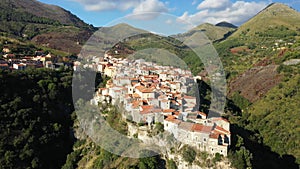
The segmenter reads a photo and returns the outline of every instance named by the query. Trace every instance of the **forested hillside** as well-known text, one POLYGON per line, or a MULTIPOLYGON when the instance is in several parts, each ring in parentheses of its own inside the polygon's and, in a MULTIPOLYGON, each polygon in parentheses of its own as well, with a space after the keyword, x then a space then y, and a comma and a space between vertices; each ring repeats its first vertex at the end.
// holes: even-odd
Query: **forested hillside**
POLYGON ((74 139, 71 132, 73 123, 71 116, 73 110, 73 106, 71 94, 71 85, 72 73, 68 70, 55 71, 40 69, 34 70, 12 72, 0 71, 0 86, 1 90, 0 101, 0 161, 0 168, 13 168, 17 169, 30 168, 60 168, 63 164, 67 155, 71 150, 74 139))
POLYGON ((299 143, 299 108, 299 72, 300 68, 298 63, 286 64, 295 59, 299 59, 300 57, 298 50, 300 45, 299 36, 299 29, 300 13, 289 7, 282 4, 275 3, 270 5, 250 20, 238 28, 236 32, 225 40, 215 44, 222 60, 228 76, 229 90, 228 98, 232 99, 236 105, 240 109, 231 120, 233 124, 242 127, 235 131, 243 136, 244 140, 248 140, 248 147, 254 155, 254 163, 261 168, 271 166, 275 168, 291 165, 289 168, 296 168, 300 164, 299 143), (269 147, 272 152, 281 156, 282 164, 273 165, 271 161, 277 156, 271 153, 259 153, 254 148, 256 144, 261 145, 259 149, 266 149, 263 147, 269 147), (258 156, 263 154, 264 157, 262 161, 258 156))

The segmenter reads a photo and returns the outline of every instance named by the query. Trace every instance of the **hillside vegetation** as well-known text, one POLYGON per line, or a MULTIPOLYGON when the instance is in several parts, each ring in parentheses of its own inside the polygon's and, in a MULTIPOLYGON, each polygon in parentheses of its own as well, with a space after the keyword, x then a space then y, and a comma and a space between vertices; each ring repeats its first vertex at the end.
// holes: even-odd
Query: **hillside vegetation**
POLYGON ((292 44, 299 39, 300 17, 300 13, 283 4, 275 3, 270 5, 248 21, 239 27, 233 34, 223 41, 215 44, 216 48, 223 60, 222 60, 227 72, 233 77, 258 64, 267 61, 265 64, 269 64, 283 52, 284 48, 288 48, 290 43, 292 44))
POLYGON ((204 69, 203 64, 200 58, 187 46, 180 41, 174 38, 170 37, 164 37, 157 35, 149 33, 144 33, 128 38, 124 41, 119 43, 112 48, 111 53, 116 50, 119 51, 118 54, 115 54, 115 57, 127 57, 136 52, 138 54, 133 55, 136 59, 140 59, 140 58, 156 62, 162 65, 169 65, 181 67, 188 67, 195 76, 204 69), (138 51, 142 51, 146 49, 148 50, 141 53, 138 53, 138 51), (157 56, 153 55, 157 54, 157 56))
POLYGON ((203 32, 208 38, 210 40, 214 42, 215 41, 221 40, 226 38, 236 30, 236 27, 233 27, 235 26, 228 23, 223 22, 216 25, 214 25, 207 23, 202 24, 185 33, 176 35, 175 37, 181 39, 185 39, 190 37, 196 32, 203 32))
POLYGON ((297 164, 300 164, 300 125, 299 112, 296 110, 300 110, 300 70, 299 66, 297 67, 291 66, 283 68, 282 73, 284 77, 283 81, 277 85, 277 86, 270 90, 264 98, 254 103, 249 108, 243 115, 247 119, 245 123, 247 124, 245 127, 250 130, 254 131, 258 131, 261 136, 261 141, 270 147, 274 151, 281 155, 285 155, 287 154, 295 156, 297 164))
POLYGON ((285 65, 284 62, 294 59, 299 59, 299 43, 300 13, 282 4, 275 3, 270 5, 247 22, 240 27, 230 37, 223 41, 215 44, 223 62, 229 82, 229 96, 240 109, 235 117, 231 119, 233 126, 241 126, 236 132, 244 137, 247 143, 246 147, 250 149, 254 156, 253 160, 254 166, 280 168, 281 164, 276 165, 269 163, 275 156, 269 153, 264 153, 264 161, 259 159, 258 155, 263 155, 254 149, 255 145, 260 148, 269 147, 271 151, 280 155, 281 159, 285 159, 282 166, 286 165, 289 168, 296 168, 300 164, 299 147, 300 127, 298 110, 300 109, 299 104, 299 64, 285 65))
POLYGON ((66 158, 66 156, 71 150, 73 143, 73 138, 70 132, 70 128, 73 123, 71 117, 71 113, 73 112, 71 92, 71 83, 72 75, 70 71, 60 70, 62 71, 53 71, 40 69, 36 70, 21 71, 9 73, 10 72, 0 71, 0 86, 3 90, 0 96, 0 157, 0 164, 1 168, 13 168, 17 169, 30 168, 58 168, 62 166, 66 158))
POLYGON ((91 25, 86 24, 81 20, 77 17, 69 12, 57 6, 47 5, 34 0, 5 0, 0 2, 0 35, 17 39, 24 41, 31 41, 36 44, 67 52, 74 53, 79 53, 81 49, 82 45, 91 35, 96 29, 91 25))

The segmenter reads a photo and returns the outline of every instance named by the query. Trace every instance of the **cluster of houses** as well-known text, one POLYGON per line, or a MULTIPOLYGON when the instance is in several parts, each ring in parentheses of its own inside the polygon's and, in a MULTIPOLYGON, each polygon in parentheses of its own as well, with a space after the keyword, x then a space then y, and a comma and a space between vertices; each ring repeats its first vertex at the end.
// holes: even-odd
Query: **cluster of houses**
POLYGON ((41 51, 36 51, 36 54, 33 56, 16 56, 15 54, 11 53, 10 49, 6 46, 4 46, 2 52, 4 53, 2 59, 0 59, 0 70, 22 70, 36 68, 41 68, 58 69, 62 66, 73 66, 71 65, 67 65, 64 63, 54 62, 52 61, 54 57, 50 54, 45 54, 41 51))
POLYGON ((122 113, 123 117, 135 122, 136 123, 142 123, 150 125, 159 122, 164 125, 164 130, 172 133, 175 138, 181 142, 195 147, 202 151, 206 151, 211 154, 219 153, 227 157, 227 151, 230 144, 230 133, 229 122, 225 119, 221 117, 216 118, 207 118, 207 114, 198 111, 199 107, 198 101, 196 97, 189 94, 192 89, 196 85, 195 80, 190 71, 168 66, 160 66, 151 62, 147 62, 142 59, 138 60, 131 60, 119 58, 114 58, 106 54, 104 58, 98 62, 95 67, 105 76, 111 77, 111 80, 108 81, 105 88, 99 88, 90 103, 97 105, 98 104, 110 103, 116 105, 122 105, 125 111, 122 113))

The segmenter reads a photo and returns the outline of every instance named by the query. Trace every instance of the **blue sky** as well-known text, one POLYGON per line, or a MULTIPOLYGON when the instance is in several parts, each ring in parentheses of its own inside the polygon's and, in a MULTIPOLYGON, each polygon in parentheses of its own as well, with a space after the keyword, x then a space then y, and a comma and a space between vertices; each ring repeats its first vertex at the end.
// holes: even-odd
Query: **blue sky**
MULTIPOLYGON (((86 22, 95 26, 101 26, 112 25, 111 21, 119 22, 117 21, 124 22, 123 16, 136 15, 125 22, 137 22, 141 23, 150 22, 158 18, 157 13, 163 13, 168 14, 168 17, 164 17, 164 21, 167 25, 179 20, 188 22, 192 25, 195 26, 206 22, 214 24, 223 21, 231 22, 236 25, 240 25, 256 14, 258 12, 272 2, 278 2, 286 4, 300 12, 300 0, 279 0, 275 1, 267 0, 269 1, 259 0, 238 0, 240 1, 232 0, 38 0, 45 3, 57 5, 70 11, 86 22), (156 13, 150 13, 146 14, 143 12, 158 12, 156 13)), ((192 26, 184 28, 189 30, 192 26)), ((158 20, 162 22, 162 18, 158 20)))

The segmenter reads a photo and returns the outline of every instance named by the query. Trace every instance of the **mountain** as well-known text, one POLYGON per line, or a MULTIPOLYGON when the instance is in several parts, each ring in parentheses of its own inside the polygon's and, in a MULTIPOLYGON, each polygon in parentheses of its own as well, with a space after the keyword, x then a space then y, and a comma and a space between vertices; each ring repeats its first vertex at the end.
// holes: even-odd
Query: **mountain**
POLYGON ((76 16, 69 12, 57 6, 44 4, 35 0, 4 0, 0 2, 0 35, 4 37, 9 37, 20 40, 25 41, 30 41, 38 45, 47 47, 63 51, 70 53, 78 53, 81 48, 81 44, 83 44, 96 29, 92 26, 85 23, 80 19, 76 16))
POLYGON ((214 26, 224 27, 231 28, 235 29, 238 28, 238 27, 230 23, 224 21, 219 23, 218 23, 214 26))
MULTIPOLYGON (((90 37, 88 42, 85 44, 84 49, 86 57, 89 55, 90 56, 99 56, 104 55, 105 52, 110 49, 121 41, 132 36, 146 33, 150 33, 146 31, 141 29, 139 29, 124 23, 120 23, 110 27, 103 27, 99 28, 97 32, 96 32, 90 37)), ((119 47, 118 51, 120 52, 119 55, 131 54, 133 52, 129 49, 126 49, 126 51, 123 47, 121 50, 119 47)), ((109 52, 113 52, 115 51, 111 51, 109 52)))
POLYGON ((272 3, 252 18, 238 28, 232 35, 220 42, 216 42, 215 45, 221 59, 226 72, 228 74, 229 92, 228 96, 240 110, 235 110, 230 113, 236 114, 230 118, 233 127, 232 132, 243 137, 245 141, 245 147, 251 151, 253 155, 253 168, 299 168, 300 160, 300 148, 299 121, 299 117, 295 112, 300 109, 299 102, 299 75, 300 69, 299 64, 295 63, 287 66, 285 63, 294 59, 299 59, 300 32, 300 13, 293 9, 285 5, 278 3, 272 3), (274 158, 283 161, 274 163, 274 158), (259 146, 260 149, 254 148, 259 146))
POLYGON ((267 35, 278 37, 284 36, 284 34, 292 34, 299 30, 300 26, 300 22, 299 21, 300 17, 300 13, 290 7, 280 3, 272 3, 248 21, 239 27, 239 28, 231 37, 231 38, 243 36, 264 36, 267 32, 266 36, 267 35))
POLYGON ((13 10, 18 11, 22 13, 28 13, 38 17, 48 18, 49 19, 60 22, 61 24, 68 25, 73 25, 79 27, 85 27, 89 26, 76 16, 62 8, 54 5, 50 5, 42 3, 36 0, 5 0, 0 2, 1 6, 2 9, 7 10, 13 10))
POLYGON ((224 23, 223 26, 214 25, 209 23, 205 23, 196 27, 185 33, 176 35, 174 37, 182 39, 187 39, 187 38, 192 36, 194 33, 198 32, 202 32, 206 35, 209 40, 214 41, 224 39, 229 36, 232 32, 234 32, 236 28, 235 29, 232 25, 231 28, 229 25, 225 26, 224 27, 224 23))
POLYGON ((228 71, 231 72, 232 77, 245 71, 256 65, 260 62, 266 62, 267 60, 272 63, 272 60, 276 59, 278 55, 282 55, 285 51, 280 51, 280 48, 284 49, 286 44, 293 44, 299 35, 300 21, 300 13, 289 7, 285 5, 278 3, 273 3, 268 6, 252 18, 242 25, 231 35, 226 39, 219 43, 215 44, 220 56, 224 56, 223 63, 227 65, 228 71))

